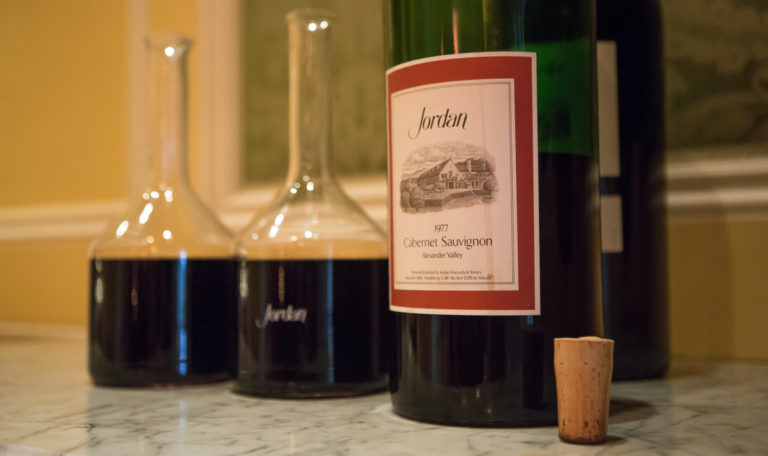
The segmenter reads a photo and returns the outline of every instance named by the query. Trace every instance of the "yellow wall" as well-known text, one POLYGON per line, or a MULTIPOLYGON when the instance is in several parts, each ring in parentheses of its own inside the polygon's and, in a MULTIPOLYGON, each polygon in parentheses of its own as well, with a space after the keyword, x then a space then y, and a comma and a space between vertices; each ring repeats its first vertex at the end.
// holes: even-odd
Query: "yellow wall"
POLYGON ((86 255, 89 239, 20 241, 0 243, 0 288, 2 295, 0 302, 0 321, 61 323, 62 324, 85 325, 87 321, 87 296, 88 262, 86 255))
POLYGON ((127 184, 124 170, 128 132, 125 1, 78 0, 34 1, 0 0, 0 54, 2 61, 0 78, 0 207, 38 205, 121 197, 127 184))

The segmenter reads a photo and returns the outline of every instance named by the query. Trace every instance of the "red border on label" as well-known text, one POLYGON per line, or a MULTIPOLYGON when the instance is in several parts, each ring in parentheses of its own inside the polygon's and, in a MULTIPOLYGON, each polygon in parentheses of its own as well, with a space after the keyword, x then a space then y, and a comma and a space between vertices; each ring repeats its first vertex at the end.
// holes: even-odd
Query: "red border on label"
MULTIPOLYGON (((431 58, 409 62, 388 71, 387 76, 388 128, 389 150, 389 188, 393 188, 391 162, 391 113, 389 106, 392 95, 400 91, 421 86, 447 82, 492 79, 514 79, 514 99, 515 119, 517 215, 518 228, 519 289, 512 291, 453 291, 398 290, 394 288, 394 262, 390 260, 390 308, 397 311, 416 313, 481 315, 485 314, 534 315, 539 314, 538 210, 537 163, 535 54, 510 52, 509 53, 463 54, 431 58)), ((390 247, 393 242, 393 202, 389 199, 390 247)))

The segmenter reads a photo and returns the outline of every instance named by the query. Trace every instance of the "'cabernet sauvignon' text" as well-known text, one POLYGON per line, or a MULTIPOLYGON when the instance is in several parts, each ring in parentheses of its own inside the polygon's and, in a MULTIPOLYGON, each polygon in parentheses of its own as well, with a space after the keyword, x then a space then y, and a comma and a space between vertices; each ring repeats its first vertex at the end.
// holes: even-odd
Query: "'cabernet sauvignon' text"
POLYGON ((417 239, 412 237, 407 237, 403 239, 403 246, 406 248, 433 247, 465 247, 468 251, 474 247, 493 247, 493 238, 470 238, 466 237, 458 238, 452 238, 444 236, 440 238, 417 239))

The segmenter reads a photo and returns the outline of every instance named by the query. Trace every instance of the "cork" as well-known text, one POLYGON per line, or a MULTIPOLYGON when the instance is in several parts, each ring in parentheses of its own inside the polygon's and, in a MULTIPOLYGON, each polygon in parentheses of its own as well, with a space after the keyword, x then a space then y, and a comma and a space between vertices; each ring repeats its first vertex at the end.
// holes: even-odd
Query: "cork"
POLYGON ((554 359, 556 379, 559 436, 564 441, 582 444, 596 444, 604 442, 607 437, 607 427, 610 399, 610 387, 612 375, 614 341, 595 337, 583 337, 581 338, 555 338, 554 343, 554 359))

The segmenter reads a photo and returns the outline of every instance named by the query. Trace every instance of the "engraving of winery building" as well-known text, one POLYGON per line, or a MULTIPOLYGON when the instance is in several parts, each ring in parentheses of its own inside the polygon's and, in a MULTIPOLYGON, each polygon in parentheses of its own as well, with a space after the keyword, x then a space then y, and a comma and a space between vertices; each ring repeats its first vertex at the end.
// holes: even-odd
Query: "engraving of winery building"
POLYGON ((450 158, 422 173, 418 178, 418 182, 420 186, 430 186, 434 185, 446 190, 463 189, 470 189, 481 188, 482 184, 488 177, 494 175, 487 160, 483 159, 479 159, 475 160, 470 158, 460 162, 455 162, 450 158))
POLYGON ((400 204, 402 211, 410 213, 431 212, 458 207, 467 207, 479 204, 489 204, 496 200, 497 185, 492 158, 484 149, 460 143, 453 143, 443 151, 433 147, 429 152, 423 150, 415 151, 413 155, 422 158, 425 154, 429 154, 429 160, 422 160, 419 167, 401 175, 400 190, 400 204), (452 152, 461 157, 456 159, 452 152))

